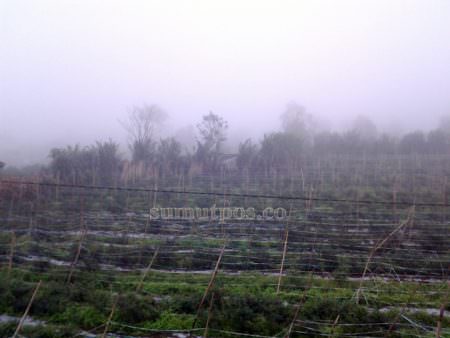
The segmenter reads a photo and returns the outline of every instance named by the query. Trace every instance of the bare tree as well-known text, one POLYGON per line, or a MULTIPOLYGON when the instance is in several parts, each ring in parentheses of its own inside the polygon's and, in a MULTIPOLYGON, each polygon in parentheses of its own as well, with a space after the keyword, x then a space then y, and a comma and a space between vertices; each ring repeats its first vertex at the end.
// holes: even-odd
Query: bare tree
POLYGON ((132 158, 134 162, 143 161, 146 165, 150 163, 155 147, 155 139, 157 134, 163 123, 167 118, 167 113, 158 106, 145 104, 142 106, 134 106, 129 113, 127 121, 120 121, 121 124, 127 132, 129 145, 132 154, 132 158))

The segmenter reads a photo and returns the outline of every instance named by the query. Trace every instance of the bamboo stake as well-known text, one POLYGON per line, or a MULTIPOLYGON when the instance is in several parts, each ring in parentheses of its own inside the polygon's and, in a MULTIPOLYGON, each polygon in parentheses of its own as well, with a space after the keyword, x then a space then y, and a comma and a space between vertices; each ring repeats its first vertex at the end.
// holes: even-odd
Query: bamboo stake
POLYGON ((313 193, 314 189, 312 185, 311 184, 310 189, 308 194, 308 198, 309 199, 305 200, 305 216, 307 216, 312 208, 312 201, 313 193))
POLYGON ((279 294, 281 285, 283 272, 285 259, 287 251, 288 238, 289 230, 289 222, 291 215, 292 209, 292 205, 291 205, 289 213, 289 217, 288 220, 286 224, 285 235, 284 246, 283 251, 281 264, 279 274, 277 289, 276 293, 277 295, 279 294))
POLYGON ((443 204, 446 205, 448 204, 447 186, 448 182, 448 178, 446 177, 445 176, 444 181, 442 186, 443 190, 443 204))
POLYGON ((31 236, 33 228, 33 224, 34 208, 34 204, 32 201, 31 206, 30 212, 29 225, 29 235, 31 236))
POLYGON ((21 182, 19 184, 19 192, 18 201, 20 202, 22 200, 23 196, 24 185, 23 182, 25 178, 21 178, 20 180, 21 182))
POLYGON ((214 291, 211 296, 210 305, 209 303, 208 314, 207 319, 203 336, 205 337, 203 338, 207 338, 208 334, 209 323, 211 318, 213 304, 214 302, 214 295, 215 297, 214 291))
POLYGON ((70 266, 70 271, 67 280, 67 284, 70 284, 74 270, 75 267, 77 263, 81 252, 82 246, 83 241, 86 234, 86 229, 83 229, 78 246, 76 255, 70 266))
MULTIPOLYGON (((182 191, 186 191, 186 187, 185 176, 183 173, 182 178, 182 191)), ((184 194, 184 203, 187 208, 189 201, 189 194, 184 194)))
POLYGON ((382 247, 391 237, 399 231, 410 222, 413 216, 415 208, 414 209, 414 205, 410 210, 408 214, 408 218, 403 222, 401 222, 397 228, 396 228, 382 240, 372 249, 368 257, 360 282, 358 289, 356 292, 356 299, 357 305, 359 302, 359 298, 361 291, 363 282, 369 266, 374 255, 376 251, 382 247))
POLYGON ((306 299, 306 294, 309 289, 310 289, 312 282, 312 273, 310 273, 309 276, 308 283, 304 291, 303 292, 301 297, 296 307, 296 309, 292 320, 288 328, 288 330, 285 336, 285 338, 290 338, 292 331, 299 314, 301 307, 305 301, 306 299))
POLYGON ((40 280, 37 285, 28 304, 24 313, 20 320, 18 325, 12 337, 12 338, 16 338, 18 335, 24 323, 30 309, 38 291, 42 283, 42 280, 40 280))
POLYGON ((55 199, 58 203, 59 199, 59 192, 60 176, 60 172, 58 171, 56 179, 56 183, 57 183, 55 187, 55 199))
POLYGON ((159 251, 159 247, 158 246, 152 257, 150 262, 145 270, 139 283, 137 286, 136 290, 137 292, 141 290, 143 283, 154 262, 157 256, 159 251))
POLYGON ((67 280, 67 284, 70 284, 74 270, 75 267, 79 259, 79 257, 81 253, 82 245, 87 232, 87 228, 85 227, 84 220, 84 200, 80 195, 80 223, 81 233, 79 242, 76 255, 75 255, 74 259, 71 264, 69 274, 67 280))
POLYGON ((11 235, 11 242, 9 259, 7 277, 9 280, 11 272, 13 263, 13 258, 15 249, 16 241, 16 236, 14 232, 12 232, 11 235))
MULTIPOLYGON (((248 181, 250 180, 249 171, 247 167, 244 171, 245 175, 245 192, 248 196, 249 192, 249 186, 250 182, 248 181)), ((247 207, 248 205, 248 199, 247 195, 244 199, 244 206, 247 207)))
POLYGON ((157 197, 158 183, 158 175, 156 172, 154 180, 154 187, 153 204, 153 208, 157 207, 156 206, 157 197))
POLYGON ((393 186, 392 195, 392 202, 393 214, 395 220, 397 213, 397 180, 396 178, 393 186))
MULTIPOLYGON (((148 193, 148 203, 149 207, 148 214, 144 228, 143 234, 145 235, 146 234, 150 224, 151 216, 151 210, 152 208, 150 204, 151 197, 151 193, 148 193)), ((143 246, 142 246, 139 251, 139 255, 138 264, 140 265, 142 260, 143 250, 144 250, 143 246)))
MULTIPOLYGON (((443 203, 444 205, 448 205, 448 201, 447 188, 448 178, 446 177, 445 176, 444 181, 442 184, 443 203)), ((447 220, 447 213, 444 212, 443 215, 443 222, 446 222, 447 220)))
POLYGON ((226 243, 224 243, 217 261, 214 270, 207 288, 205 291, 205 292, 199 305, 199 309, 203 304, 209 291, 213 285, 216 275, 217 275, 220 264, 221 261, 223 256, 226 245, 226 243))
POLYGON ((12 215, 14 204, 14 195, 11 199, 9 208, 8 213, 8 224, 11 224, 12 222, 12 215))
POLYGON ((287 248, 288 240, 288 235, 289 233, 288 226, 286 226, 285 236, 284 247, 282 257, 281 266, 280 268, 278 282, 276 294, 278 295, 280 291, 280 289, 282 278, 284 265, 287 248))
POLYGON ((448 300, 450 288, 450 281, 448 281, 447 284, 448 288, 447 289, 446 295, 443 302, 442 303, 440 309, 439 316, 436 329, 436 338, 440 338, 441 336, 442 324, 444 317, 445 310, 448 300))
POLYGON ((195 328, 196 323, 198 319, 201 308, 203 305, 209 292, 213 285, 222 259, 226 245, 226 241, 222 247, 220 254, 216 263, 215 268, 211 276, 210 280, 206 289, 199 304, 197 308, 197 312, 196 317, 193 323, 192 328, 195 328))
POLYGON ((104 338, 106 337, 110 324, 114 315, 114 314, 117 304, 119 297, 119 295, 118 294, 115 298, 115 299, 112 306, 111 311, 109 315, 106 323, 105 326, 104 330, 101 337, 104 338))
POLYGON ((332 338, 336 337, 335 336, 334 331, 337 324, 339 320, 340 316, 339 314, 338 314, 334 322, 333 321, 333 325, 331 329, 331 333, 330 334, 332 338))

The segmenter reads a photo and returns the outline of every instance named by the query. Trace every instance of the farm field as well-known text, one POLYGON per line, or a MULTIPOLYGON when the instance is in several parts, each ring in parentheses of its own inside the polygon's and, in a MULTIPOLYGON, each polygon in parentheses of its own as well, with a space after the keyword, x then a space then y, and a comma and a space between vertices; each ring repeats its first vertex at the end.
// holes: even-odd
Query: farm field
POLYGON ((0 336, 12 336, 18 327, 18 322, 30 304, 28 319, 20 329, 21 334, 30 337, 73 337, 78 336, 145 337, 430 337, 450 335, 449 293, 450 225, 447 178, 450 173, 450 159, 444 156, 392 156, 372 159, 332 158, 311 159, 300 171, 256 174, 223 171, 215 175, 182 175, 142 179, 132 174, 111 186, 59 182, 50 177, 2 177, 0 208, 1 233, 0 312, 0 336), (221 219, 219 210, 216 218, 157 217, 156 208, 212 208, 254 208, 256 217, 221 219), (284 217, 261 216, 267 208, 286 210, 284 217))
POLYGON ((450 338, 450 21, 450 0, 274 0, 112 1, 0 0, 0 338, 435 338, 450 338))

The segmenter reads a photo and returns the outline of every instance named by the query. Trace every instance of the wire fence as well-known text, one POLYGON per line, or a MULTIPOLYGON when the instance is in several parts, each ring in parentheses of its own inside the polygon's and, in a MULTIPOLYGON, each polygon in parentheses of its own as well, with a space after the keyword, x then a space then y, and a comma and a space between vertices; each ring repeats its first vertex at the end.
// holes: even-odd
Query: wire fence
MULTIPOLYGON (((408 200, 379 200, 316 197, 311 193, 304 195, 288 195, 245 193, 256 188, 241 185, 219 186, 217 191, 206 191, 116 186, 96 186, 6 179, 1 181, 1 204, 0 261, 8 274, 32 273, 50 280, 54 278, 81 285, 91 282, 91 273, 97 282, 110 287, 112 292, 118 294, 131 290, 156 297, 170 296, 170 289, 204 290, 205 305, 190 310, 202 328, 173 327, 169 330, 112 319, 92 332, 128 332, 147 334, 169 334, 182 333, 201 336, 220 336, 261 337, 276 336, 379 337, 406 330, 410 336, 421 337, 435 333, 436 325, 421 321, 414 314, 421 312, 445 321, 449 314, 439 310, 449 293, 448 279, 450 256, 450 222, 448 204, 439 192, 439 202, 408 200), (261 332, 241 331, 214 326, 213 294, 226 291, 261 296, 268 292, 279 295, 287 314, 280 331, 270 335, 261 332), (268 208, 283 208, 288 212, 284 218, 222 219, 166 219, 152 215, 153 208, 207 208, 252 207, 258 211, 268 208), (351 322, 343 313, 333 317, 325 312, 315 317, 303 316, 305 301, 300 296, 304 293, 306 299, 317 299, 323 302, 351 302, 362 305, 369 312, 383 313, 395 310, 395 321, 351 322)), ((440 334, 450 334, 449 328, 443 327, 440 334)), ((104 311, 109 312, 112 304, 106 304, 104 311)))

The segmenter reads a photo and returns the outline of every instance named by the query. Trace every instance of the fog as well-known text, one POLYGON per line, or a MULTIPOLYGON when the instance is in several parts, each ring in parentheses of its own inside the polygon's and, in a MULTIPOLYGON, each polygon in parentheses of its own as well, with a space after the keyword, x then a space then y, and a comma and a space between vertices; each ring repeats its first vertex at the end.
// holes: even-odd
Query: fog
POLYGON ((134 105, 157 104, 170 115, 161 134, 173 135, 193 128, 210 110, 228 120, 231 143, 250 137, 259 138, 266 132, 280 129, 280 115, 291 101, 305 107, 321 125, 338 130, 347 129, 355 116, 363 114, 371 118, 381 130, 398 133, 419 128, 425 130, 435 127, 439 117, 450 113, 450 2, 445 0, 345 1, 121 1, 2 0, 0 4, 0 159, 10 164, 25 165, 46 160, 50 147, 78 143, 82 145, 112 137, 126 150, 125 133, 119 122, 134 105))

